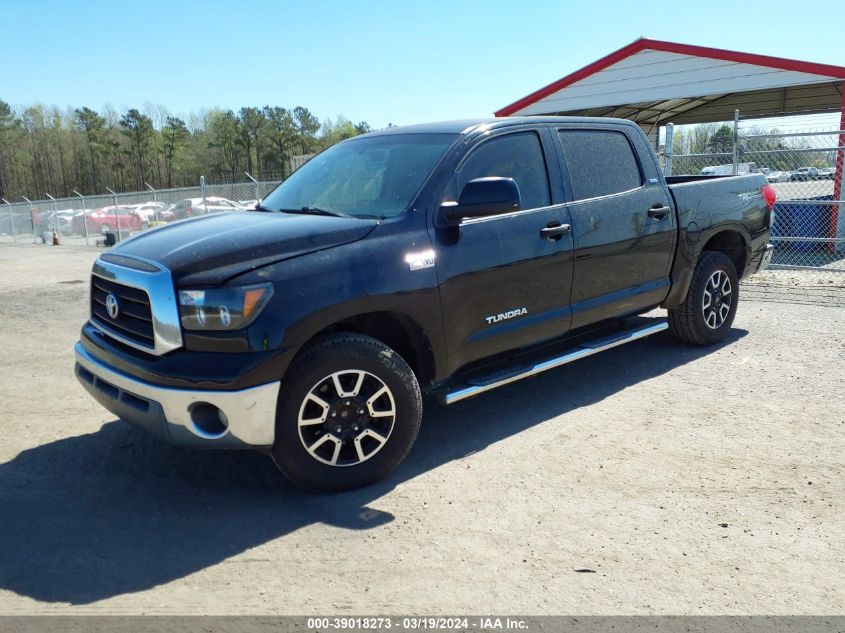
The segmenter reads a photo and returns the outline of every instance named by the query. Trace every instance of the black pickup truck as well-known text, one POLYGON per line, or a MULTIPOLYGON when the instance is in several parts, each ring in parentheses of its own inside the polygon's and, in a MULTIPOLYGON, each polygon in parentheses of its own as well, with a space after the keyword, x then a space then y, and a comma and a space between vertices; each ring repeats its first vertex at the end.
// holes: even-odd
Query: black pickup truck
POLYGON ((195 218, 147 231, 101 254, 92 270, 89 319, 75 348, 77 377, 94 398, 118 417, 178 445, 265 449, 289 478, 315 489, 340 490, 370 484, 395 469, 411 449, 421 422, 423 392, 433 393, 448 404, 666 329, 683 342, 704 345, 720 341, 731 327, 737 307, 739 279, 767 266, 772 250, 768 244, 775 194, 763 175, 665 178, 644 133, 633 123, 624 120, 546 117, 449 122, 394 128, 344 141, 319 154, 270 193, 255 209, 195 218), (668 310, 668 318, 641 317, 658 306, 668 310))

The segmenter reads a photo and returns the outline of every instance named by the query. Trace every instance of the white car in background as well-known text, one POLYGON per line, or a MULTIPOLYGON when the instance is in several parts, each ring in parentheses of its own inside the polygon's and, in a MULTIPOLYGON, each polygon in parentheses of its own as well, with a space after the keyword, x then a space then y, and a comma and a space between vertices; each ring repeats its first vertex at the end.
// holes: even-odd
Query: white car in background
POLYGON ((785 182, 789 181, 791 173, 783 171, 770 171, 766 176, 769 183, 785 182))
MULTIPOLYGON (((726 164, 724 165, 706 166, 700 171, 700 175, 705 176, 730 175, 734 175, 734 168, 733 164, 726 164)), ((740 175, 752 173, 756 173, 756 165, 752 162, 746 162, 742 163, 738 163, 736 173, 740 175)))
POLYGON ((160 214, 161 219, 168 222, 194 216, 231 211, 241 211, 248 210, 248 208, 238 203, 225 198, 214 196, 207 196, 205 199, 201 198, 191 198, 182 200, 172 205, 162 212, 160 214))
POLYGON ((156 214, 158 214, 158 219, 162 220, 161 214, 168 206, 167 204, 159 202, 148 202, 140 204, 132 205, 127 205, 137 213, 148 223, 156 220, 156 214))
POLYGON ((64 235, 68 235, 72 234, 72 218, 78 212, 73 209, 62 209, 55 211, 50 210, 44 214, 43 221, 46 224, 48 229, 52 229, 58 227, 60 233, 64 235))

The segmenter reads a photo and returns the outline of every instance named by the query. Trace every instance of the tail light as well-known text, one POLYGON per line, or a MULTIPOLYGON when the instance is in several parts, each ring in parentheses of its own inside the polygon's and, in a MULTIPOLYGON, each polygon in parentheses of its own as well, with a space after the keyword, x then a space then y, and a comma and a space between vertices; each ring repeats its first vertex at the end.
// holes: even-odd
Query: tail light
POLYGON ((766 203, 770 211, 773 210, 777 197, 775 189, 769 184, 766 184, 761 187, 760 192, 766 203))
POLYGON ((777 197, 775 189, 770 184, 766 184, 761 187, 760 192, 770 212, 769 219, 769 228, 774 226, 776 215, 774 209, 777 197))

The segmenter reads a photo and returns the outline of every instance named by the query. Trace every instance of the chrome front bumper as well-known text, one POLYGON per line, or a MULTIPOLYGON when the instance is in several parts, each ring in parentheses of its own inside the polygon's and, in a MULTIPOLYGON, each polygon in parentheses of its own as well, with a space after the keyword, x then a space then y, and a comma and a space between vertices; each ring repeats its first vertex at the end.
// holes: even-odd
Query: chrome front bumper
POLYGON ((278 381, 238 391, 220 391, 179 389, 159 386, 138 380, 109 367, 89 354, 78 342, 75 347, 75 373, 81 384, 96 400, 117 417, 162 439, 175 444, 214 448, 270 447, 274 442, 276 407, 280 385, 278 381), (198 426, 192 413, 200 403, 207 403, 223 412, 226 425, 222 431, 210 433, 198 426))

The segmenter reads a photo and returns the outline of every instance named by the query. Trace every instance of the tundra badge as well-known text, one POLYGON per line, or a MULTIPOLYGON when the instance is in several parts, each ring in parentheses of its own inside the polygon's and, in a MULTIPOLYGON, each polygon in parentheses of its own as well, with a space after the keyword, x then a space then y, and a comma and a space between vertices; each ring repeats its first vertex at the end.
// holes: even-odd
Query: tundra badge
POLYGON ((527 309, 524 307, 520 308, 514 309, 507 312, 485 317, 487 323, 490 324, 496 323, 498 322, 527 314, 527 309))

